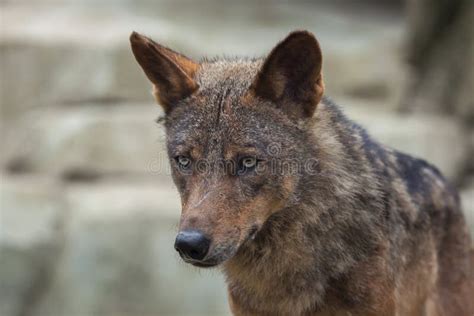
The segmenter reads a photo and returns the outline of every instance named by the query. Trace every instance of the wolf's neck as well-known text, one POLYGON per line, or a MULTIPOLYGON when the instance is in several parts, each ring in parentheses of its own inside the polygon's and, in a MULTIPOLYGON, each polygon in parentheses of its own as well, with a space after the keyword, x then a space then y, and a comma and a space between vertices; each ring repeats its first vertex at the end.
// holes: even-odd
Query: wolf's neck
POLYGON ((246 306, 246 310, 252 310, 257 314, 261 314, 264 310, 271 313, 272 310, 287 311, 287 314, 297 315, 313 303, 315 297, 322 296, 325 286, 323 273, 314 265, 316 253, 314 249, 318 247, 309 237, 313 225, 300 219, 307 218, 303 209, 284 209, 271 217, 253 241, 249 242, 241 247, 236 256, 225 263, 224 268, 229 289, 229 294, 236 304, 246 306), (291 296, 297 298, 298 304, 292 305, 291 296), (301 306, 302 300, 308 302, 308 306, 301 306), (305 300, 304 296, 308 296, 305 300))
POLYGON ((377 251, 379 233, 371 229, 372 225, 361 219, 346 223, 334 210, 328 210, 318 215, 306 205, 296 209, 285 209, 271 217, 254 241, 241 248, 234 258, 230 259, 224 266, 230 296, 237 304, 247 306, 250 310, 255 309, 255 314, 264 314, 261 312, 286 311, 290 315, 299 315, 310 310, 319 309, 328 304, 328 300, 338 300, 338 297, 354 297, 345 287, 335 283, 342 279, 356 279, 350 276, 356 266, 377 251))

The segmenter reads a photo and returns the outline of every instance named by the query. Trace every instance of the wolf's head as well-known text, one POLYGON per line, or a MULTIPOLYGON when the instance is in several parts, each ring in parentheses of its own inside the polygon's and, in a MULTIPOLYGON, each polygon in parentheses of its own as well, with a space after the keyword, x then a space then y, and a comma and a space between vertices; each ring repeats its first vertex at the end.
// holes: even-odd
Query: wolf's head
POLYGON ((273 214, 297 201, 298 197, 294 193, 302 174, 317 170, 317 163, 312 160, 313 140, 311 131, 312 117, 324 91, 321 72, 322 58, 318 42, 310 32, 298 31, 292 33, 275 47, 265 59, 250 60, 246 59, 222 60, 196 62, 136 33, 132 34, 130 39, 134 55, 153 85, 155 97, 164 110, 168 152, 174 181, 181 195, 182 207, 180 226, 175 246, 184 260, 197 266, 214 266, 232 257, 243 244, 251 241, 273 214))

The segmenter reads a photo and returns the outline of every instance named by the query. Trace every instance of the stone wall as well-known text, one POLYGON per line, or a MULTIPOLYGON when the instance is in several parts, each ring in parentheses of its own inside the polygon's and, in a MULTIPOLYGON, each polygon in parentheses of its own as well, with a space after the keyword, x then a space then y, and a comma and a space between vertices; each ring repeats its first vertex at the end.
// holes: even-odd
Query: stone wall
POLYGON ((195 315, 228 315, 224 281, 218 271, 205 271, 190 267, 181 262, 172 247, 180 208, 178 196, 170 180, 163 144, 163 129, 153 121, 161 114, 159 107, 153 104, 149 84, 134 61, 128 46, 128 35, 134 30, 147 34, 156 40, 196 58, 205 55, 263 55, 290 30, 304 28, 313 31, 319 39, 325 54, 324 69, 328 94, 347 111, 350 116, 368 128, 371 133, 386 143, 434 162, 461 190, 466 212, 474 230, 474 177, 468 170, 474 151, 474 136, 472 126, 460 123, 460 118, 434 113, 398 113, 406 69, 403 60, 404 17, 397 1, 372 2, 355 6, 343 1, 318 1, 311 5, 306 2, 291 5, 267 2, 263 4, 209 1, 128 1, 16 0, 1 2, 0 73, 1 121, 0 262, 0 314, 7 316, 161 315, 166 316, 195 315))

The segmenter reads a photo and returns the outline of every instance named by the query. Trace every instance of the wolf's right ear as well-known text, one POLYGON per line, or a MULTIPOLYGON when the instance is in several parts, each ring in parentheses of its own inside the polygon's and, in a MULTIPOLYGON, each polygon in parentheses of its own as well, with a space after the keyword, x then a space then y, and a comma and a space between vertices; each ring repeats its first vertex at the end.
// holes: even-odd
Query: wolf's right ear
POLYGON ((265 60, 260 70, 251 87, 251 91, 258 97, 271 101, 288 113, 297 117, 311 117, 315 110, 323 95, 324 89, 321 70, 322 68, 322 55, 320 47, 314 35, 307 31, 296 31, 291 33, 281 42, 274 48, 265 60))
POLYGON ((190 95, 200 87, 193 78, 199 67, 199 64, 182 55, 156 43, 152 40, 133 31, 130 37, 131 46, 134 56, 144 71, 149 80, 153 83, 155 97, 162 106, 165 112, 168 113, 174 104, 190 95))

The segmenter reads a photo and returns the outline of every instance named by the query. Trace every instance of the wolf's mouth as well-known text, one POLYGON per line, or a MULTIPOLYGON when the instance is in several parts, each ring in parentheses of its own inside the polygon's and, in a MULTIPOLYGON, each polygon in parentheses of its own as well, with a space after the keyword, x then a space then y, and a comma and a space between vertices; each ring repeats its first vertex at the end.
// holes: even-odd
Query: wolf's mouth
POLYGON ((243 239, 242 245, 246 244, 249 242, 253 241, 256 237, 260 229, 258 225, 253 225, 250 229, 247 235, 244 240, 243 239))
POLYGON ((209 268, 217 266, 220 263, 216 261, 200 261, 184 258, 183 259, 185 262, 197 267, 202 268, 209 268))
POLYGON ((214 262, 190 262, 192 265, 201 268, 210 268, 214 267, 218 265, 218 263, 214 262))
POLYGON ((194 266, 202 268, 209 268, 217 266, 220 263, 214 260, 202 260, 204 261, 195 260, 184 255, 183 255, 180 253, 181 258, 187 263, 191 264, 194 266))
POLYGON ((253 225, 249 232, 247 239, 247 240, 251 240, 255 239, 256 236, 259 230, 259 227, 257 225, 253 225))

